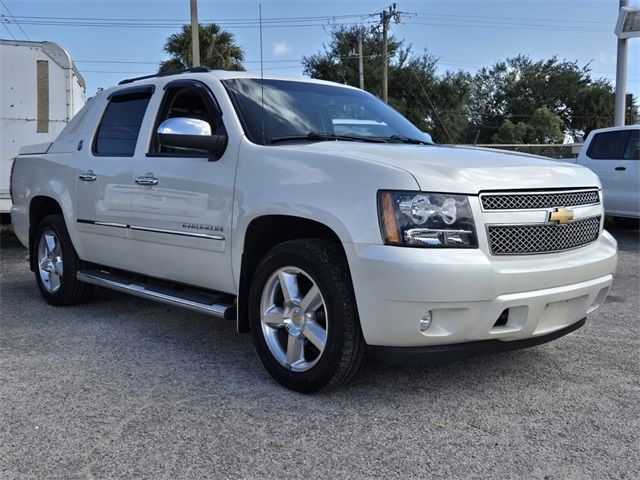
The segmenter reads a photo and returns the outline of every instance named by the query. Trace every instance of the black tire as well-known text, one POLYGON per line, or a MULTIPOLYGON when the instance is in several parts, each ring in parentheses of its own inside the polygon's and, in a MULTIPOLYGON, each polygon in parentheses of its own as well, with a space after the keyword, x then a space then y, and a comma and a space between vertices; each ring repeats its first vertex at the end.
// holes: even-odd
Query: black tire
POLYGON ((59 214, 46 216, 36 227, 32 249, 32 253, 34 260, 36 282, 41 295, 47 303, 56 306, 65 306, 80 303, 87 300, 93 291, 93 285, 78 281, 76 277, 77 272, 82 268, 83 262, 79 259, 69 236, 63 216, 59 214), (59 242, 63 267, 58 289, 54 292, 50 291, 45 285, 41 276, 38 259, 38 251, 42 237, 46 232, 53 232, 59 242))
POLYGON ((254 344, 262 364, 275 380, 284 386, 297 392, 308 393, 331 389, 347 383, 357 374, 365 361, 366 347, 361 330, 350 276, 344 255, 336 245, 328 241, 316 239, 305 239, 288 241, 275 247, 262 259, 253 276, 249 296, 249 319, 254 344), (312 367, 308 371, 296 372, 282 365, 270 351, 262 329, 261 312, 261 301, 263 290, 272 274, 281 268, 290 266, 301 269, 308 274, 319 289, 323 298, 327 316, 328 327, 324 349, 312 367))

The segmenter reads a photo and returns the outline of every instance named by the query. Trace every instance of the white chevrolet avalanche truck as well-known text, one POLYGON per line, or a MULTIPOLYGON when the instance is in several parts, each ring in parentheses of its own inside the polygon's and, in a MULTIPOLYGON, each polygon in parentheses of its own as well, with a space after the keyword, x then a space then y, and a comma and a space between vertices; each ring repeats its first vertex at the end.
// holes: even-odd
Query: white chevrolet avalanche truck
POLYGON ((356 375, 368 354, 393 364, 418 365, 531 346, 552 340, 583 326, 587 314, 603 303, 611 286, 617 255, 616 241, 605 230, 600 181, 589 169, 536 157, 468 148, 439 146, 398 113, 373 96, 356 88, 309 79, 263 78, 247 73, 197 70, 128 80, 95 96, 74 118, 54 142, 23 147, 12 174, 12 220, 16 235, 29 250, 31 267, 41 294, 52 305, 70 305, 86 300, 95 284, 237 322, 239 332, 250 332, 264 367, 281 385, 305 393, 342 385, 356 375))

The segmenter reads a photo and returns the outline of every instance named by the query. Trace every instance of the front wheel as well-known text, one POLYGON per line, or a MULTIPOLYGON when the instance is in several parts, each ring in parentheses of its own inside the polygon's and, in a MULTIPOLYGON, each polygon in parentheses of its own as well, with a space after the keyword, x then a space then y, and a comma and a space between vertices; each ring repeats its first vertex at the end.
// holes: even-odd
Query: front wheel
POLYGON ((252 334, 255 346, 262 363, 275 380, 290 389, 306 393, 336 387, 347 382, 354 377, 364 362, 366 350, 360 327, 348 269, 342 254, 334 244, 321 240, 293 240, 274 247, 261 261, 252 279, 249 301, 249 311, 252 334))

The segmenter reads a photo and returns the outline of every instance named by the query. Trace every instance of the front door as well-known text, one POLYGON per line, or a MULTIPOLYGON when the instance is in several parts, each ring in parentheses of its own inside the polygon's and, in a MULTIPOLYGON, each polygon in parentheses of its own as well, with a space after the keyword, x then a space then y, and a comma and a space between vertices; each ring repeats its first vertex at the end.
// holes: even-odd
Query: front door
POLYGON ((230 236, 237 149, 228 148, 218 159, 200 151, 169 149, 158 144, 155 135, 158 126, 167 119, 177 117, 198 119, 209 122, 213 134, 223 134, 225 130, 213 93, 201 82, 193 80, 177 80, 167 84, 157 117, 154 121, 148 154, 136 158, 134 170, 134 188, 131 199, 131 236, 136 259, 136 271, 146 275, 231 293, 235 291, 231 269, 230 236))

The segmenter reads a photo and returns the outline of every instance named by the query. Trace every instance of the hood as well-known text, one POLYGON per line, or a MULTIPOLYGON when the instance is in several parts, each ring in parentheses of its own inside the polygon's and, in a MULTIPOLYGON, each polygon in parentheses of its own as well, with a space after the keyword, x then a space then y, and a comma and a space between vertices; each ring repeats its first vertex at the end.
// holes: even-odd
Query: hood
POLYGON ((290 145, 284 148, 295 148, 317 154, 324 153, 388 165, 402 169, 414 176, 422 191, 430 191, 452 193, 475 194, 489 190, 539 189, 579 187, 592 187, 600 185, 597 176, 588 169, 569 163, 556 161, 543 157, 497 150, 468 147, 453 147, 398 144, 387 144, 335 141, 337 142, 319 142, 302 145, 290 145))

